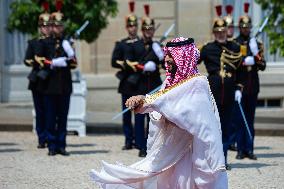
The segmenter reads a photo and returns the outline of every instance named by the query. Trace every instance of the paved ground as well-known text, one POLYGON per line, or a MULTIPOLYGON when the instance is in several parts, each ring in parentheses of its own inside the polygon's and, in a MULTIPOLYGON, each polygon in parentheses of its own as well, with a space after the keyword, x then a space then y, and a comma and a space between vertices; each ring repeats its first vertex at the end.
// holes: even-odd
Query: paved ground
MULTIPOLYGON (((96 189, 97 187, 90 179, 88 174, 91 168, 99 169, 100 165, 100 160, 104 159, 109 162, 119 161, 126 164, 130 164, 138 160, 137 154, 138 150, 133 150, 125 152, 120 150, 123 143, 123 135, 93 135, 81 138, 76 136, 68 136, 68 149, 71 153, 71 156, 65 157, 59 155, 52 157, 47 156, 46 149, 40 150, 36 148, 36 139, 34 134, 30 132, 0 132, 0 189, 96 189)), ((284 147, 284 137, 265 137, 261 136, 256 138, 256 143, 255 152, 259 158, 257 161, 247 160, 235 160, 235 152, 231 152, 229 159, 233 168, 229 173, 229 184, 232 189, 284 189, 284 147)))
MULTIPOLYGON (((23 102, 21 103, 0 103, 0 131, 32 131, 32 123, 33 119, 32 114, 32 103, 23 102)), ((262 109, 261 108, 256 110, 256 120, 255 127, 257 135, 272 136, 284 136, 284 109, 280 108, 262 109)), ((118 113, 117 111, 110 112, 104 111, 103 107, 98 111, 88 111, 86 117, 86 125, 87 133, 91 133, 95 134, 102 133, 122 133, 121 118, 115 119, 117 120, 112 120, 112 117, 118 113)))

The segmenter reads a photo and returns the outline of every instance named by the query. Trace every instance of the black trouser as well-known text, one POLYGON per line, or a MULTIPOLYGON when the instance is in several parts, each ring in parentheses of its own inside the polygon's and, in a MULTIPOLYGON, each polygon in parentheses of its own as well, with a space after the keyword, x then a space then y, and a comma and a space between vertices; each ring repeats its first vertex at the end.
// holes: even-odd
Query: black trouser
POLYGON ((227 104, 222 106, 217 104, 218 109, 220 118, 222 134, 223 149, 226 162, 227 164, 227 153, 229 146, 231 144, 230 140, 231 128, 230 122, 231 124, 231 116, 233 104, 227 104))
POLYGON ((244 121, 242 115, 241 117, 241 113, 239 113, 239 121, 238 123, 239 127, 239 131, 237 137, 237 147, 239 152, 248 153, 253 153, 254 143, 254 134, 255 136, 254 123, 255 114, 257 99, 257 94, 253 95, 251 95, 243 94, 242 100, 241 104, 247 121, 249 130, 251 134, 252 138, 252 140, 250 137, 248 132, 244 121))
POLYGON ((216 104, 218 108, 220 118, 222 133, 222 138, 223 148, 226 164, 227 162, 227 152, 230 144, 231 144, 230 140, 230 136, 232 132, 231 124, 231 120, 232 110, 234 102, 235 82, 233 77, 228 78, 228 77, 224 78, 223 82, 222 79, 219 75, 215 74, 213 75, 209 75, 208 78, 211 90, 216 101, 216 104))
POLYGON ((66 94, 68 95, 46 95, 45 97, 46 119, 47 129, 48 143, 48 147, 50 151, 55 151, 59 149, 65 149, 66 145, 67 125, 67 120, 69 108, 70 98, 70 94, 66 94))
MULTIPOLYGON (((129 111, 123 114, 123 129, 125 137, 125 143, 128 144, 132 144, 134 139, 136 147, 141 150, 146 150, 147 136, 145 132, 145 115, 143 114, 135 114, 134 131, 134 133, 133 134, 133 129, 131 117, 132 112, 130 111, 129 111)), ((122 108, 123 110, 127 108, 125 105, 126 100, 132 96, 122 94, 122 108)))
POLYGON ((237 137, 239 130, 239 120, 242 119, 240 114, 239 106, 237 100, 236 102, 235 100, 234 105, 231 118, 232 119, 231 122, 231 127, 230 125, 231 129, 230 135, 229 137, 230 145, 235 145, 235 144, 237 141, 237 137))
POLYGON ((40 144, 44 144, 47 140, 46 126, 45 119, 44 102, 44 94, 41 93, 34 90, 32 90, 32 94, 34 106, 36 117, 35 116, 36 122, 36 130, 38 137, 38 143, 40 144))

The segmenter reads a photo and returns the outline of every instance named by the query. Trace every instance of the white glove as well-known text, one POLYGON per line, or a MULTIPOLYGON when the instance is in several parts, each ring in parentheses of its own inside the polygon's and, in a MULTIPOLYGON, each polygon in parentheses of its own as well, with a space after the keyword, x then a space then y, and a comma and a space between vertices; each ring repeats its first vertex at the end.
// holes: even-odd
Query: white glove
POLYGON ((235 93, 235 101, 238 101, 236 102, 241 103, 242 94, 240 90, 236 90, 235 93))
POLYGON ((70 41, 64 40, 63 39, 62 46, 68 57, 68 58, 76 56, 75 55, 75 54, 74 50, 69 42, 70 41))
POLYGON ((254 56, 256 56, 259 52, 259 51, 256 39, 255 37, 252 37, 249 42, 249 46, 251 51, 254 56))
POLYGON ((59 58, 52 59, 52 63, 51 66, 54 67, 66 67, 67 65, 66 60, 68 59, 65 57, 57 57, 59 58))
POLYGON ((164 53, 160 45, 156 42, 155 42, 153 43, 152 44, 152 48, 155 54, 161 62, 162 59, 163 61, 164 55, 164 53))
POLYGON ((143 71, 147 71, 152 72, 156 70, 156 64, 152 61, 148 61, 144 66, 144 67, 143 71))
POLYGON ((251 66, 255 64, 254 57, 252 56, 247 56, 244 60, 244 65, 249 66, 251 66))

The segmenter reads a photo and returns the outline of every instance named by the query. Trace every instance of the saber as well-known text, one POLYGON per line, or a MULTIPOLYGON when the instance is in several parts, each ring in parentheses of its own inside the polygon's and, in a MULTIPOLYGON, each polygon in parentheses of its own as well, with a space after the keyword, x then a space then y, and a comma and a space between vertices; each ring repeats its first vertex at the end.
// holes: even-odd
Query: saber
POLYGON ((244 120, 247 131, 252 142, 252 139, 253 141, 251 133, 249 129, 247 121, 242 107, 240 103, 238 101, 239 108, 241 112, 243 119, 244 120))
POLYGON ((267 24, 269 19, 269 17, 266 17, 262 25, 259 29, 259 32, 263 32, 262 31, 267 24))
POLYGON ((283 15, 282 14, 278 14, 276 19, 274 23, 273 24, 275 27, 278 26, 279 22, 283 19, 283 15))
POLYGON ((267 16, 262 24, 258 30, 255 36, 256 38, 261 32, 262 34, 262 32, 264 28, 267 24, 269 19, 269 16, 267 16))
POLYGON ((158 23, 158 24, 155 29, 155 31, 157 31, 161 25, 161 23, 158 23))
POLYGON ((160 44, 161 43, 166 39, 169 34, 173 29, 175 26, 174 22, 164 33, 160 40, 160 44))
POLYGON ((77 39, 79 37, 81 32, 88 26, 89 22, 88 20, 86 21, 85 21, 83 25, 77 30, 76 29, 75 35, 77 39))
MULTIPOLYGON (((112 119, 113 120, 114 120, 121 116, 125 113, 131 109, 131 107, 130 109, 129 107, 125 109, 121 112, 115 115, 112 119)), ((157 91, 161 88, 161 85, 159 86, 148 93, 148 95, 149 95, 156 92, 157 91)))
POLYGON ((273 6, 270 6, 267 12, 267 15, 262 24, 259 28, 256 34, 255 33, 255 37, 258 37, 259 34, 261 34, 264 28, 268 23, 268 21, 270 17, 271 13, 272 15, 273 6))

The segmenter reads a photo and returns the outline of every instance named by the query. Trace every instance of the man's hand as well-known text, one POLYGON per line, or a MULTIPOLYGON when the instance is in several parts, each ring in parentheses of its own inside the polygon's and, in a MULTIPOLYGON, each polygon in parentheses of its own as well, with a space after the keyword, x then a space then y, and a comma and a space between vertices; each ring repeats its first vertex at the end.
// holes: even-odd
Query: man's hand
POLYGON ((259 52, 259 50, 256 39, 255 37, 252 37, 249 42, 249 46, 251 51, 253 55, 253 56, 257 56, 259 52))
POLYGON ((243 65, 250 66, 254 65, 255 63, 254 57, 252 56, 247 56, 244 61, 243 64, 243 65))
POLYGON ((238 101, 236 102, 241 103, 242 94, 240 90, 236 90, 235 93, 235 101, 238 101))
POLYGON ((148 61, 144 66, 143 72, 144 71, 154 72, 156 69, 156 64, 152 61, 148 61))
POLYGON ((127 107, 135 111, 138 111, 143 105, 143 101, 144 103, 145 96, 141 95, 136 95, 138 96, 133 96, 128 99, 127 100, 125 104, 126 106, 127 107))
POLYGON ((51 67, 66 67, 67 65, 66 60, 68 59, 65 57, 57 57, 59 58, 52 59, 51 67))

